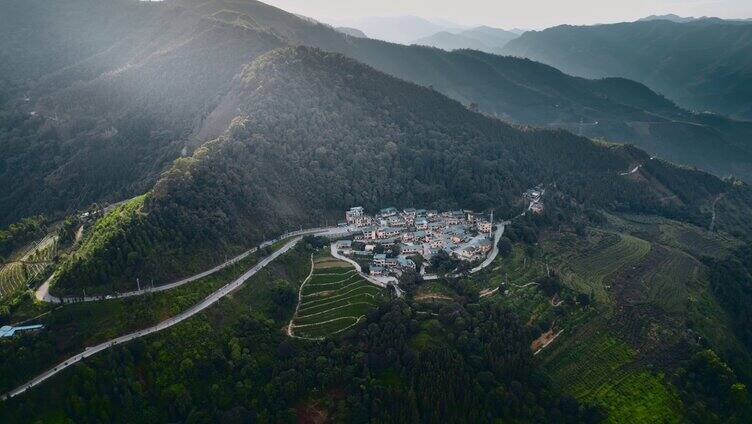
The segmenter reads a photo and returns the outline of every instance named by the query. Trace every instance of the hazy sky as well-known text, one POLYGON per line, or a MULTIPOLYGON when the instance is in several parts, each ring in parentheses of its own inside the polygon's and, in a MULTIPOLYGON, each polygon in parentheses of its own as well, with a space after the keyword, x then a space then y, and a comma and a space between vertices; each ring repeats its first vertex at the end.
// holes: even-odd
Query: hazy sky
POLYGON ((328 23, 345 23, 359 17, 376 16, 415 15, 431 19, 443 19, 465 25, 487 25, 508 28, 523 28, 538 29, 564 23, 573 24, 586 24, 631 21, 648 15, 672 13, 683 16, 715 16, 723 18, 752 18, 752 0, 521 0, 332 0, 260 0, 291 12, 303 14, 328 23))

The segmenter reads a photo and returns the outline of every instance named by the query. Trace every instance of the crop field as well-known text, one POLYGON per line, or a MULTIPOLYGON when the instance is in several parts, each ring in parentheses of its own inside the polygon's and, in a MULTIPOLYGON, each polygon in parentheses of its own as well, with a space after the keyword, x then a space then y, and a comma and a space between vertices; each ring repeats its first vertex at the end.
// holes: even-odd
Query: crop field
POLYGON ((299 296, 299 303, 289 329, 290 335, 301 338, 312 339, 323 339, 341 332, 355 325, 363 319, 368 310, 378 305, 384 294, 383 290, 360 277, 351 265, 328 256, 322 256, 313 260, 311 275, 301 285, 299 296))
POLYGON ((497 259, 498 269, 494 266, 493 270, 494 274, 490 280, 494 286, 499 286, 502 282, 508 283, 512 286, 522 286, 535 281, 546 274, 545 264, 538 260, 527 257, 523 248, 519 246, 515 246, 512 251, 512 255, 499 261, 497 259))
POLYGON ((679 405, 679 401, 660 375, 655 375, 634 366, 635 352, 625 343, 615 337, 602 327, 596 325, 558 343, 544 355, 544 370, 560 388, 581 401, 599 403, 609 412, 608 422, 618 423, 629 422, 678 422, 680 418, 676 415, 679 405))
POLYGON ((0 270, 0 299, 4 299, 11 296, 17 291, 26 285, 30 280, 46 270, 54 259, 57 253, 58 244, 58 240, 56 236, 48 236, 32 247, 19 258, 16 262, 12 262, 3 266, 0 270))
POLYGON ((633 360, 634 353, 628 345, 612 336, 604 329, 600 329, 591 333, 581 334, 560 343, 545 356, 545 369, 552 378, 564 390, 579 399, 589 398, 605 384, 624 372, 624 366, 633 360))
POLYGON ((456 297, 456 293, 441 280, 424 282, 416 292, 414 298, 416 301, 442 301, 451 300, 456 297))
POLYGON ((558 256, 559 266, 565 277, 564 281, 577 291, 587 293, 593 292, 598 300, 608 302, 609 298, 606 288, 607 283, 606 278, 623 268, 636 264, 646 256, 651 250, 651 244, 645 240, 626 234, 607 233, 595 231, 589 235, 587 244, 580 240, 572 240, 571 236, 547 243, 547 249, 552 249, 558 256))
POLYGON ((703 266, 696 260, 690 256, 676 250, 661 248, 656 250, 656 259, 649 269, 645 270, 640 277, 645 283, 647 300, 666 311, 673 313, 679 313, 684 312, 686 307, 685 302, 689 297, 690 291, 697 285, 703 266))
POLYGON ((686 224, 675 222, 671 222, 660 226, 661 232, 661 242, 667 245, 686 251, 691 254, 697 256, 724 257, 733 249, 738 246, 739 242, 729 237, 709 232, 703 229, 686 224))
POLYGON ((613 379, 598 390, 588 399, 603 405, 609 413, 606 423, 624 423, 647 422, 674 423, 684 422, 679 412, 682 407, 679 397, 664 380, 663 375, 644 372, 628 373, 613 379))

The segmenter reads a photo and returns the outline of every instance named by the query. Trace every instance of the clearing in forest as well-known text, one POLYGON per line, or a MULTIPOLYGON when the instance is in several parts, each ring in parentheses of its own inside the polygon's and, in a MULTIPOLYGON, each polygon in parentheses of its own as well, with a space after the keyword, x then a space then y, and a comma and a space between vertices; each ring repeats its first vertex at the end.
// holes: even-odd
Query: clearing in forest
POLYGON ((341 332, 355 325, 363 319, 368 310, 376 306, 384 296, 384 290, 371 284, 361 277, 351 265, 327 255, 312 256, 311 273, 301 285, 295 314, 288 327, 288 335, 300 338, 320 340, 341 332))

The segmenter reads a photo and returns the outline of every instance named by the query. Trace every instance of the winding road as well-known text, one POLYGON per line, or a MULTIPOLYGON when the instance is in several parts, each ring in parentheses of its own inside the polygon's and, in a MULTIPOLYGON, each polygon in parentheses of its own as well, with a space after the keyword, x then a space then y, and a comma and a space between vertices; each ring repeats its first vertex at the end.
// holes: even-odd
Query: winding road
MULTIPOLYGON (((239 277, 211 294, 202 301, 183 312, 148 328, 130 333, 85 349, 84 351, 69 358, 13 390, 0 396, 0 400, 5 400, 22 394, 71 366, 87 358, 111 347, 167 329, 201 312, 240 287, 250 278, 270 263, 293 248, 305 235, 312 234, 329 237, 336 237, 350 232, 349 228, 332 227, 303 230, 286 234, 276 239, 265 242, 258 247, 250 250, 212 269, 172 284, 143 290, 117 296, 126 297, 165 290, 172 288, 211 274, 240 260, 259 249, 265 247, 285 238, 294 237, 279 249, 263 259, 239 277)), ((101 296, 86 301, 102 300, 101 296)))
POLYGON ((172 283, 156 286, 152 286, 130 292, 107 295, 86 296, 74 297, 66 297, 62 298, 54 296, 49 293, 51 283, 54 278, 54 275, 49 278, 36 290, 35 295, 36 299, 43 302, 52 303, 69 303, 90 302, 111 299, 119 299, 137 296, 169 290, 173 289, 213 274, 226 268, 244 259, 257 251, 287 238, 312 234, 327 236, 332 236, 343 235, 349 233, 350 229, 346 227, 321 227, 290 232, 271 240, 267 240, 258 246, 250 249, 233 258, 226 261, 210 269, 197 274, 172 283))
MULTIPOLYGON (((506 225, 510 225, 510 221, 503 221, 498 224, 494 239, 492 250, 483 262, 479 265, 471 269, 468 273, 472 274, 477 273, 490 265, 495 260, 499 253, 498 246, 499 241, 503 235, 506 225)), ((433 281, 442 278, 438 275, 432 274, 425 274, 425 270, 424 266, 421 270, 421 276, 424 281, 433 281)), ((447 277, 454 278, 460 277, 462 274, 455 274, 451 275, 447 275, 447 277)))
POLYGON ((355 261, 339 253, 334 243, 330 244, 330 252, 333 257, 346 262, 354 266, 355 269, 359 276, 363 278, 367 281, 382 288, 387 288, 391 282, 395 290, 398 297, 403 297, 404 292, 398 287, 398 280, 394 277, 376 277, 368 275, 362 272, 362 267, 355 261))

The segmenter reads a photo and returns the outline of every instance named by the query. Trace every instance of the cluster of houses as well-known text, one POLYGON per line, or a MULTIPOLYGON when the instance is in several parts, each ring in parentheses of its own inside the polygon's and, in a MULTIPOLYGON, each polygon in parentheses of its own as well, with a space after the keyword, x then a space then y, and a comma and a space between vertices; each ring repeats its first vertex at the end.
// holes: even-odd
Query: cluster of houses
POLYGON ((341 253, 353 257, 372 258, 369 266, 370 274, 379 276, 394 274, 399 275, 406 269, 415 269, 416 265, 409 257, 419 255, 428 260, 442 251, 459 260, 472 261, 483 259, 493 249, 493 215, 489 220, 486 215, 464 210, 440 212, 430 210, 409 208, 401 211, 394 208, 385 208, 373 216, 366 214, 362 207, 352 207, 345 215, 347 225, 358 228, 354 238, 355 244, 350 240, 339 241, 337 247, 341 253), (382 246, 386 249, 400 251, 396 257, 388 257, 384 254, 374 253, 378 246, 382 246), (353 245, 362 246, 362 249, 354 249, 353 245))
POLYGON ((536 187, 528 190, 523 193, 523 197, 530 202, 529 210, 538 215, 544 211, 544 207, 543 203, 541 199, 545 191, 541 185, 536 187))

